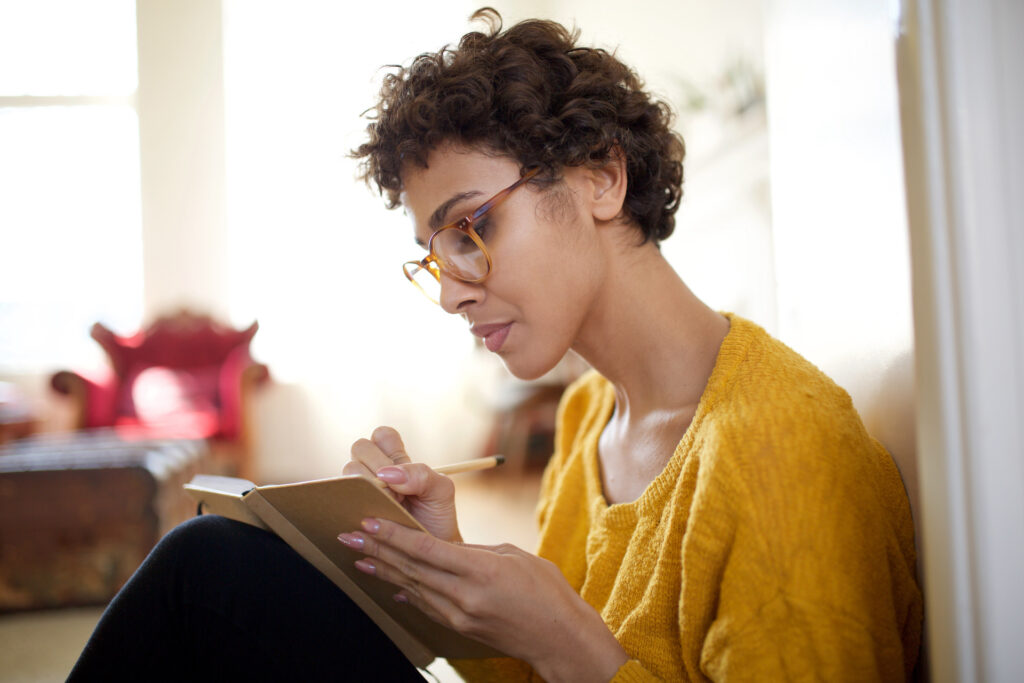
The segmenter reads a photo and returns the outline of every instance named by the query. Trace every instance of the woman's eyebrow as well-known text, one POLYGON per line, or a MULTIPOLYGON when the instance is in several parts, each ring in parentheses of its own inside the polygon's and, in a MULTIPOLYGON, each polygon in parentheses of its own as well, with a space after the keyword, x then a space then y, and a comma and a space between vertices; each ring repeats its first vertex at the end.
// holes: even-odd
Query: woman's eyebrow
POLYGON ((454 195, 444 202, 434 211, 429 220, 430 229, 435 231, 444 225, 446 216, 453 206, 467 199, 481 195, 481 191, 468 191, 454 195))

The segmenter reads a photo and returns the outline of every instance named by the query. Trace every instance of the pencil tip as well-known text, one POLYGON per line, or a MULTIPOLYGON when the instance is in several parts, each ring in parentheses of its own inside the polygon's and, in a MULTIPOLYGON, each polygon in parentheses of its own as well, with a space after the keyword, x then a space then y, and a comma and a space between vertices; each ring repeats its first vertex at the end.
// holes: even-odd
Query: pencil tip
POLYGON ((496 465, 500 465, 505 463, 505 456, 501 455, 495 455, 496 465))

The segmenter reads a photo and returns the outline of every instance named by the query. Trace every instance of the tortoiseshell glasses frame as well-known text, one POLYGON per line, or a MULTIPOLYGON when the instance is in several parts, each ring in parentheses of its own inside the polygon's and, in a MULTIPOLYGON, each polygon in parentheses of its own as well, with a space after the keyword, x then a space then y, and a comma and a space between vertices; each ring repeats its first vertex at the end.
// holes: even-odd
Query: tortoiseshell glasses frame
POLYGON ((534 167, 529 169, 514 183, 496 194, 480 206, 471 214, 439 228, 430 237, 427 244, 428 255, 419 261, 409 261, 403 264, 403 271, 407 279, 435 304, 439 303, 440 275, 442 271, 454 278, 469 283, 478 283, 484 281, 490 273, 492 265, 491 257, 481 238, 474 228, 475 223, 499 206, 516 190, 536 175, 541 169, 534 167), (427 274, 432 277, 424 279, 427 274))

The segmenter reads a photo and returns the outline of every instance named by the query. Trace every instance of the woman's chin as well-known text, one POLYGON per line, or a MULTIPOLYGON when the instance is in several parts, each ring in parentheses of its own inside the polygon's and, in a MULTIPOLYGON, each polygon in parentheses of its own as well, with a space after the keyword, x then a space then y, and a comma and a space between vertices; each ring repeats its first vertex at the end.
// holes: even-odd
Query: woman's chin
POLYGON ((518 379, 525 381, 530 381, 538 379, 553 369, 558 363, 557 359, 553 362, 544 361, 536 358, 528 359, 517 357, 512 354, 507 355, 499 355, 508 372, 518 379))

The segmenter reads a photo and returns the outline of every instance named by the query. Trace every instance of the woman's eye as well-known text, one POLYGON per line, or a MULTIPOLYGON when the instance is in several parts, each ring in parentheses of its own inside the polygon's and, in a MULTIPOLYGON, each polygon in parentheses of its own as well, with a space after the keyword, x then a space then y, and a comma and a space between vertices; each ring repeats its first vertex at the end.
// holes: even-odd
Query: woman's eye
POLYGON ((491 225, 491 221, 489 217, 483 217, 472 225, 473 229, 482 240, 486 240, 486 235, 491 225))

